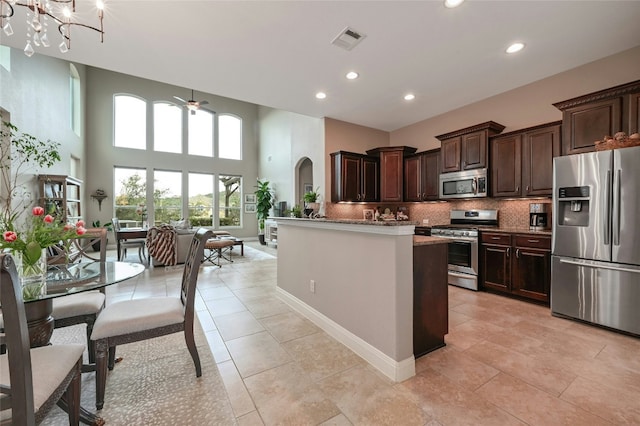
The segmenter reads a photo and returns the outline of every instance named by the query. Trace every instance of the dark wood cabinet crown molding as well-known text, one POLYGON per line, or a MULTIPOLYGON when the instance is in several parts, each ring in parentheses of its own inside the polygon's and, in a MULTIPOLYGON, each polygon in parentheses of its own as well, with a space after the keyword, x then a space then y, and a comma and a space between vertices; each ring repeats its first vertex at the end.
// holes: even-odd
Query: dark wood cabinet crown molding
POLYGON ((482 123, 468 127, 444 134, 435 137, 440 141, 467 134, 472 133, 483 130, 489 130, 489 136, 500 133, 504 130, 505 126, 502 125, 493 121, 487 121, 489 122, 482 123))
POLYGON ((406 146, 394 146, 390 147, 380 147, 365 151, 367 155, 374 156, 378 155, 384 152, 395 152, 402 151, 403 155, 407 155, 414 154, 417 150, 417 148, 406 146))
POLYGON ((490 139, 497 138, 507 137, 528 132, 531 132, 542 129, 557 125, 562 125, 562 120, 557 120, 559 121, 550 122, 537 125, 508 132, 499 134, 500 135, 494 135, 490 137, 490 139))
POLYGON ((633 93, 640 92, 640 80, 635 81, 606 89, 567 100, 559 102, 553 104, 556 108, 562 111, 568 108, 617 97, 633 93))

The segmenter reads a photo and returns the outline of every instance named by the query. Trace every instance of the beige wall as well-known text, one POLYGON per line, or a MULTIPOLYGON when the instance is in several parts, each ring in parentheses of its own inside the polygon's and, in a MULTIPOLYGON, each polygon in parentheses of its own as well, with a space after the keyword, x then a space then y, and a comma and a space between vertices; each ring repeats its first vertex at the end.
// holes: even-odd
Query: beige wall
MULTIPOLYGON (((389 145, 389 133, 384 131, 354 124, 329 118, 325 118, 324 122, 325 130, 325 156, 326 160, 325 173, 325 186, 330 192, 331 184, 331 166, 329 154, 341 150, 350 151, 363 154, 366 150, 389 145)), ((330 194, 327 194, 325 201, 330 201, 330 194)))
POLYGON ((390 133, 389 145, 406 145, 416 147, 421 151, 440 147, 440 142, 434 136, 491 120, 506 126, 506 132, 562 119, 562 113, 551 104, 640 79, 640 46, 585 65, 492 97, 487 99, 397 130, 390 133))

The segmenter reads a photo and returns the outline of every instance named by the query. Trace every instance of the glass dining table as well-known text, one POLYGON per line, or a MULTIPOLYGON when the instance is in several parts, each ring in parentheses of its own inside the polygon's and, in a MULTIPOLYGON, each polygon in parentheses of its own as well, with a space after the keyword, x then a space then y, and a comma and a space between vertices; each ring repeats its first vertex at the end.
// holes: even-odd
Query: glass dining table
POLYGON ((54 327, 54 319, 51 315, 52 309, 52 300, 55 298, 103 288, 135 277, 142 273, 145 269, 144 265, 133 263, 114 261, 88 262, 68 264, 50 265, 47 272, 46 285, 46 293, 34 299, 25 300, 25 308, 30 337, 31 348, 49 344, 54 327))
MULTIPOLYGON (((87 291, 95 290, 133 278, 141 274, 145 269, 144 265, 133 263, 115 261, 91 262, 69 264, 49 265, 46 280, 46 293, 37 298, 24 301, 31 347, 48 345, 54 330, 54 319, 51 315, 52 311, 52 300, 57 297, 62 297, 87 291)), ((102 418, 80 406, 80 415, 82 423, 97 426, 101 426, 105 423, 102 418)), ((68 408, 64 397, 57 403, 65 412, 68 408)))

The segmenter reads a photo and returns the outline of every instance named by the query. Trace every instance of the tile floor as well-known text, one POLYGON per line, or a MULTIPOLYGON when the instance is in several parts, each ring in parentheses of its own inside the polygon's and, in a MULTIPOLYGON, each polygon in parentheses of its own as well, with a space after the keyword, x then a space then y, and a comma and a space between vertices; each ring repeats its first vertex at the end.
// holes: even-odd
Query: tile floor
MULTIPOLYGON (((224 264, 222 268, 206 266, 200 271, 196 309, 221 375, 239 425, 511 425, 597 425, 640 424, 640 340, 576 322, 552 317, 547 308, 491 294, 449 287, 449 333, 446 338, 447 346, 417 360, 415 377, 401 383, 392 383, 357 356, 279 300, 276 295, 277 265, 274 257, 259 255, 262 259, 224 264)), ((108 288, 108 303, 115 300, 177 293, 181 268, 150 268, 141 279, 108 288)), ((256 242, 247 242, 248 250, 264 250, 256 242)), ((277 250, 266 248, 274 255, 277 250)))

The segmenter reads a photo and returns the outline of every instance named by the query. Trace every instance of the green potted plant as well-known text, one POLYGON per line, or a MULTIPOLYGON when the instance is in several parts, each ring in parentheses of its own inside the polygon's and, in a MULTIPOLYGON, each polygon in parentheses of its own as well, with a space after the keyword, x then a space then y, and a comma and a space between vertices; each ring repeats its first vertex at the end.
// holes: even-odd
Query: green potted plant
MULTIPOLYGON (((100 220, 96 220, 92 222, 92 227, 95 228, 106 227, 107 231, 111 231, 113 230, 111 222, 108 222, 103 225, 102 225, 100 220)), ((92 249, 96 252, 100 251, 100 241, 98 240, 92 244, 92 249)))
POLYGON ((313 213, 318 211, 319 207, 319 203, 317 201, 320 195, 318 191, 319 187, 314 190, 306 192, 303 196, 303 200, 305 204, 304 212, 305 216, 309 216, 313 213))
POLYGON ((295 218, 301 218, 302 216, 302 210, 300 206, 300 205, 297 204, 292 208, 291 213, 295 218))
POLYGON ((265 227, 265 221, 269 214, 269 212, 273 205, 273 195, 272 190, 269 186, 269 181, 260 181, 258 178, 255 192, 256 198, 256 212, 258 221, 259 233, 259 240, 261 245, 266 245, 264 233, 265 227))

